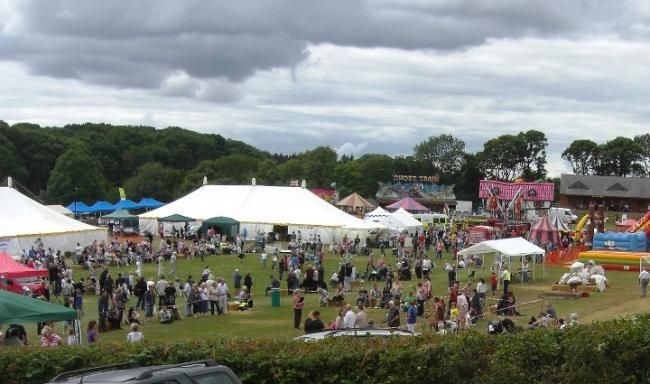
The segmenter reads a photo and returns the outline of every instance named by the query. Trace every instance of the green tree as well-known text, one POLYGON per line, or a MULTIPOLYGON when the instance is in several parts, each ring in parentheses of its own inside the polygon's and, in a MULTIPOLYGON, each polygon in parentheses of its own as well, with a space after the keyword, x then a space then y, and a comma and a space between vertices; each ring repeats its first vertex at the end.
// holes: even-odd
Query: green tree
POLYGON ((639 176, 650 177, 650 132, 642 135, 638 135, 633 138, 634 142, 640 146, 641 150, 641 158, 639 162, 638 171, 635 173, 639 176))
POLYGON ((642 159, 642 154, 643 148, 633 140, 629 138, 619 136, 603 144, 598 147, 598 159, 596 167, 596 171, 598 175, 611 175, 624 177, 632 174, 635 169, 637 169, 642 159))
POLYGON ((563 160, 567 161, 571 164, 574 174, 587 175, 591 174, 595 171, 595 167, 598 154, 598 145, 593 141, 586 139, 574 140, 563 152, 561 156, 563 160))
POLYGON ((208 178, 209 184, 250 184, 252 179, 257 177, 261 166, 269 163, 264 163, 260 160, 244 154, 233 154, 214 160, 204 160, 196 167, 187 173, 181 186, 180 193, 186 193, 201 186, 204 175, 208 178))
POLYGON ((22 183, 27 183, 27 172, 25 168, 18 159, 17 151, 12 141, 5 135, 3 131, 8 130, 8 126, 4 122, 0 121, 0 184, 4 184, 8 176, 10 176, 22 183))
POLYGON ((436 136, 431 136, 427 139, 414 147, 414 155, 416 159, 430 161, 434 169, 439 170, 442 176, 449 176, 458 171, 461 167, 465 152, 465 142, 449 134, 443 134, 436 136))
POLYGON ((363 178, 363 184, 356 192, 367 198, 374 198, 379 187, 377 182, 387 182, 392 179, 393 171, 393 160, 389 155, 371 154, 367 154, 354 161, 359 162, 361 174, 363 178))
POLYGON ((484 145, 483 151, 477 154, 480 164, 482 173, 488 178, 509 181, 513 181, 520 175, 522 170, 521 149, 524 145, 521 137, 507 134, 487 141, 484 145))
POLYGON ((536 130, 530 130, 526 132, 521 132, 516 136, 520 139, 516 143, 520 145, 519 152, 519 156, 521 175, 525 180, 530 181, 544 179, 546 176, 546 150, 548 143, 547 139, 544 133, 536 130))
POLYGON ((66 143, 67 139, 52 133, 52 131, 33 124, 20 123, 12 126, 7 132, 7 136, 14 144, 19 163, 23 165, 28 176, 20 181, 24 186, 34 193, 39 194, 45 190, 48 177, 55 164, 57 159, 65 150, 66 143))
POLYGON ((172 201, 176 196, 176 188, 181 178, 181 172, 172 168, 168 168, 157 162, 150 162, 144 164, 137 168, 135 174, 126 180, 123 185, 129 197, 136 198, 152 197, 161 201, 172 201))
POLYGON ((364 177, 361 165, 358 161, 349 161, 347 162, 339 162, 336 167, 337 181, 337 189, 341 198, 346 196, 353 192, 362 190, 367 179, 364 177))
POLYGON ((460 169, 456 174, 455 178, 456 182, 454 190, 457 199, 462 200, 468 200, 478 202, 479 181, 484 178, 484 176, 481 170, 480 163, 478 156, 474 154, 465 154, 462 167, 460 169))
POLYGON ((88 154, 88 148, 80 143, 70 148, 58 158, 48 180, 46 193, 48 201, 65 203, 75 200, 79 200, 89 202, 106 198, 107 183, 103 175, 100 163, 88 154))
POLYGON ((334 180, 334 173, 337 161, 337 154, 332 148, 320 146, 299 156, 300 161, 303 162, 304 175, 309 187, 328 187, 334 180))

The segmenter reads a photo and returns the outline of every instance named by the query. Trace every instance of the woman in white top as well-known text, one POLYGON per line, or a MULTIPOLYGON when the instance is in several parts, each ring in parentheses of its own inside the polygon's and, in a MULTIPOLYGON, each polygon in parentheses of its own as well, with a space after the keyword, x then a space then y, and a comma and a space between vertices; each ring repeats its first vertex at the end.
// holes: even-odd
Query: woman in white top
POLYGON ((132 343, 138 342, 142 342, 144 340, 144 336, 142 332, 139 331, 139 326, 137 323, 133 323, 132 325, 131 323, 131 331, 127 336, 127 342, 132 343))

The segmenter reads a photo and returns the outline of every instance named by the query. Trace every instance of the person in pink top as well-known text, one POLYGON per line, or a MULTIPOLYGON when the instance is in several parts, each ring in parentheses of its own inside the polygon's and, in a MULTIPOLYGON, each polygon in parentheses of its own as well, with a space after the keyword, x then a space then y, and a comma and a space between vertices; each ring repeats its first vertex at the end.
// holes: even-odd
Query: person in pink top
POLYGON ((303 292, 298 288, 294 293, 293 297, 294 319, 294 329, 300 329, 300 326, 302 314, 302 310, 304 306, 304 298, 301 293, 303 292))
POLYGON ((57 335, 53 332, 51 326, 44 326, 41 332, 41 346, 46 347, 54 347, 58 346, 63 345, 63 340, 57 335))

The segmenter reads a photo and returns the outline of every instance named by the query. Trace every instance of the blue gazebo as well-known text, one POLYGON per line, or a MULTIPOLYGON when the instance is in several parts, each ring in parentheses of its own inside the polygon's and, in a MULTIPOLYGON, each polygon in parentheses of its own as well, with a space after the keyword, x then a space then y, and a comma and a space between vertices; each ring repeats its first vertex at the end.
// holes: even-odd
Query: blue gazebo
POLYGON ((118 210, 119 209, 128 209, 126 210, 133 209, 137 209, 141 208, 139 205, 131 200, 127 199, 123 199, 114 204, 114 209, 118 210))
POLYGON ((92 213, 100 213, 111 212, 115 210, 116 209, 114 205, 106 201, 98 201, 89 207, 89 208, 92 213))
POLYGON ((80 201, 76 201, 71 203, 66 207, 66 208, 70 210, 74 215, 87 214, 92 212, 89 206, 88 206, 84 203, 80 201))
POLYGON ((142 198, 138 204, 140 208, 149 209, 153 209, 158 208, 164 205, 165 204, 153 198, 142 198))

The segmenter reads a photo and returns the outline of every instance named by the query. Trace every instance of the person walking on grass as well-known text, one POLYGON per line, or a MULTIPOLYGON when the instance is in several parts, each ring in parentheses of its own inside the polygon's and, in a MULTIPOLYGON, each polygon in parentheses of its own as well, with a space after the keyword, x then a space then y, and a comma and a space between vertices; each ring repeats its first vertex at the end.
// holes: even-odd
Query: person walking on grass
POLYGON ((293 298, 294 320, 294 328, 299 331, 301 320, 302 314, 302 310, 304 306, 304 298, 301 294, 301 290, 297 289, 294 293, 293 298))
POLYGON ((648 272, 645 268, 640 272, 639 276, 640 290, 640 294, 641 298, 642 298, 646 297, 647 289, 648 285, 650 281, 650 272, 648 272))

